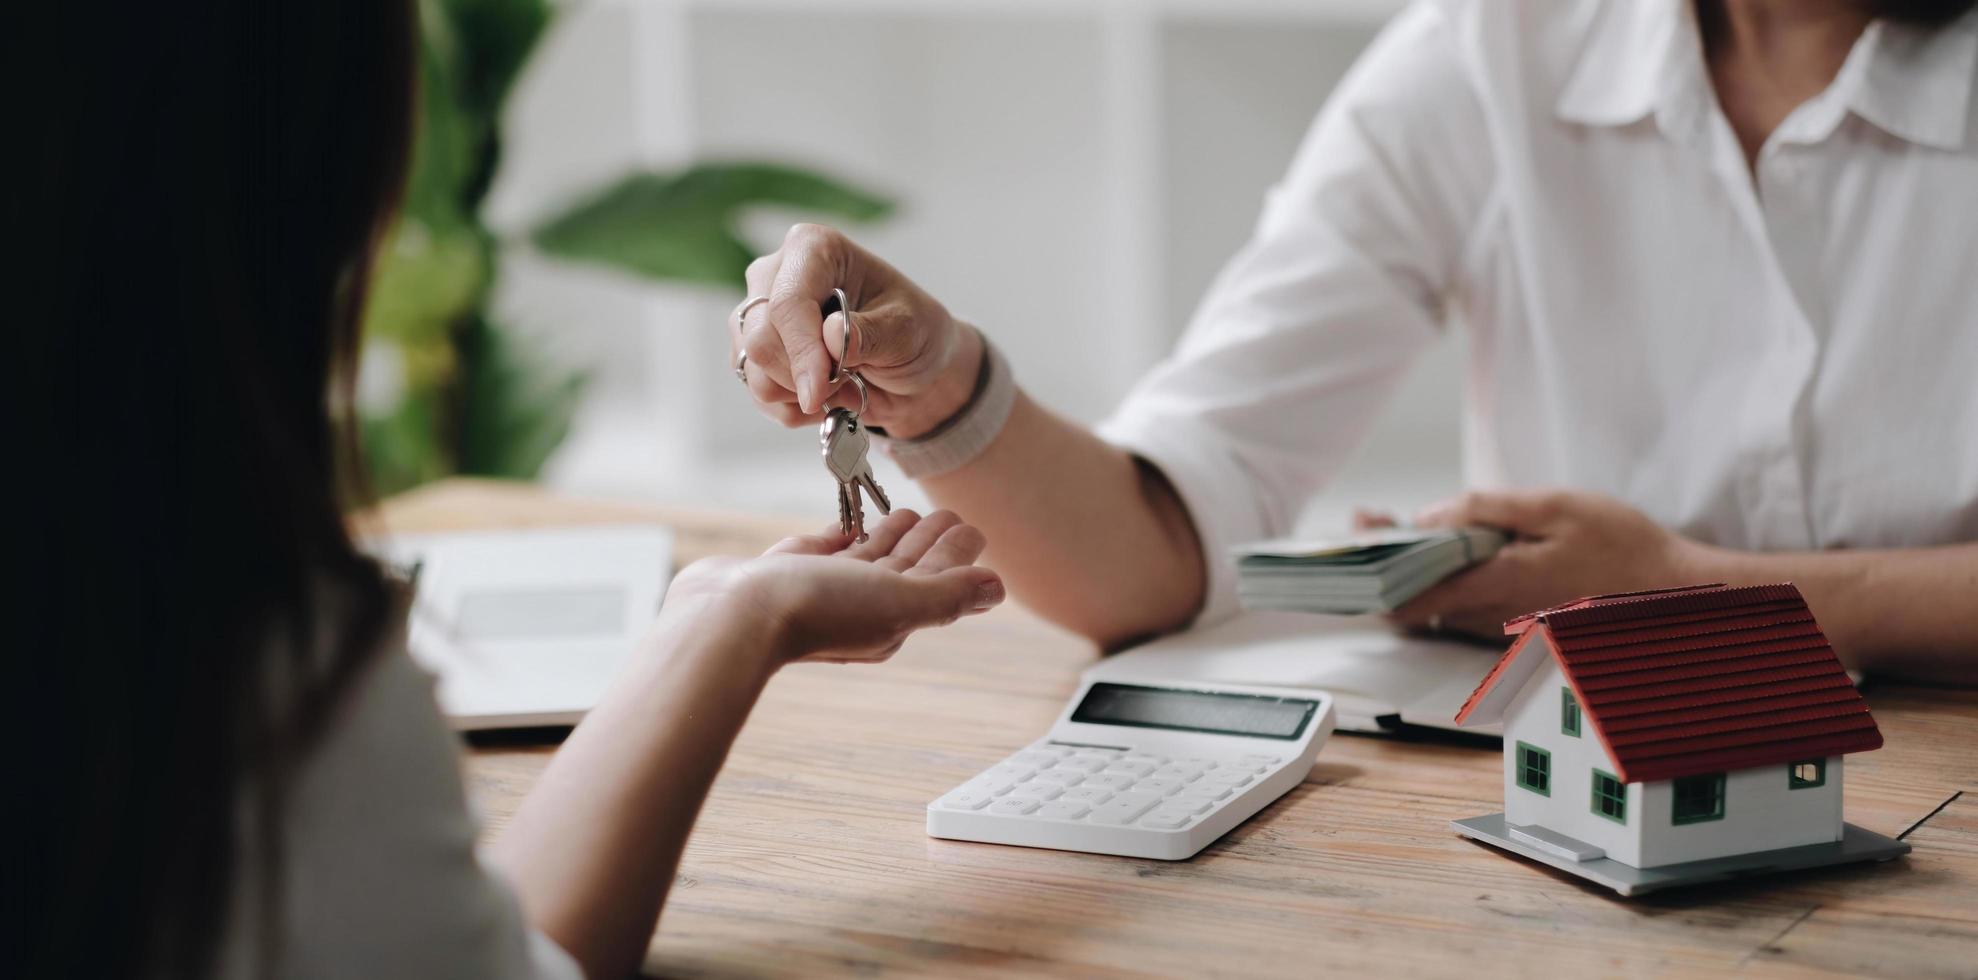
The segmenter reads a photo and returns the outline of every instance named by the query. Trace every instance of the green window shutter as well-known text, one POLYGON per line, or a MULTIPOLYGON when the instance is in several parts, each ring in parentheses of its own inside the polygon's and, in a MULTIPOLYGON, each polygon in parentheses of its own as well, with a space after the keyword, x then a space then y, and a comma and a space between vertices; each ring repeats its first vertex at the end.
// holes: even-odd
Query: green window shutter
POLYGON ((1592 772, 1592 812, 1625 825, 1627 821, 1627 786, 1612 774, 1594 768, 1592 772))
POLYGON ((1520 741, 1516 745, 1515 770, 1517 785, 1541 795, 1550 796, 1550 752, 1520 741))
POLYGON ((1718 820, 1724 818, 1726 806, 1725 794, 1726 774, 1717 773, 1679 778, 1673 781, 1672 823, 1676 825, 1690 824, 1718 820))
POLYGON ((1581 709, 1576 697, 1570 687, 1561 685, 1561 729, 1563 734, 1575 737, 1581 736, 1581 709))
POLYGON ((1818 759, 1795 762, 1788 767, 1789 788, 1794 790, 1824 786, 1825 781, 1825 759, 1818 759))

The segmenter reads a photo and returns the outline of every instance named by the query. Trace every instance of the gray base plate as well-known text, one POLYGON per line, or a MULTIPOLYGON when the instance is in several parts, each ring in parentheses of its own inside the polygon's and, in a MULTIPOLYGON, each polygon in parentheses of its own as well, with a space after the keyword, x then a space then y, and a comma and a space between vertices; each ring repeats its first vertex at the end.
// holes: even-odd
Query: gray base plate
POLYGON ((1540 850, 1510 838, 1502 812, 1452 822, 1452 827, 1462 836, 1477 840, 1589 880, 1627 897, 1667 888, 1759 875, 1865 861, 1884 861, 1910 852, 1911 845, 1850 824, 1843 824, 1843 838, 1838 841, 1641 869, 1605 857, 1581 863, 1540 850))

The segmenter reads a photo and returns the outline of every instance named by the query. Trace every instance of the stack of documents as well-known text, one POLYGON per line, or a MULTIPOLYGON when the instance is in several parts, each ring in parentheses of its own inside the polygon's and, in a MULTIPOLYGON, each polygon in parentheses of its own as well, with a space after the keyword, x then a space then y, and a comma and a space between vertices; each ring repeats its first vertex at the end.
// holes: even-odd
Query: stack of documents
POLYGON ((1501 531, 1484 528, 1439 529, 1435 530, 1399 528, 1370 532, 1334 539, 1279 539, 1240 546, 1233 550, 1238 563, 1239 597, 1246 608, 1326 613, 1346 615, 1393 610, 1437 582, 1494 554, 1507 540, 1501 531))

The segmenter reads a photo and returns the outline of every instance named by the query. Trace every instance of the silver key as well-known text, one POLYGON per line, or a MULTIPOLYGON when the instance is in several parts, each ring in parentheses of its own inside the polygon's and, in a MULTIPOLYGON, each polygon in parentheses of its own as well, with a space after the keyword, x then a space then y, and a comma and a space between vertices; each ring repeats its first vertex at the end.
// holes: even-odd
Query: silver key
POLYGON ((856 412, 835 406, 828 411, 819 431, 821 451, 826 467, 838 482, 840 497, 840 532, 862 541, 866 540, 863 524, 863 496, 870 496, 882 515, 891 513, 890 499, 877 483, 869 464, 870 441, 856 412))

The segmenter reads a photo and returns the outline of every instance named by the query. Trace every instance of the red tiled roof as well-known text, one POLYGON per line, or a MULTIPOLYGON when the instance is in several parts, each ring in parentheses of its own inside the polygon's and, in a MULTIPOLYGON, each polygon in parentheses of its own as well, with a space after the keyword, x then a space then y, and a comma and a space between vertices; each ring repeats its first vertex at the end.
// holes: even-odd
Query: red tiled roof
POLYGON ((1883 737, 1797 589, 1789 584, 1736 588, 1720 585, 1592 597, 1520 617, 1506 624, 1506 632, 1520 637, 1469 698, 1456 719, 1468 717, 1535 635, 1546 636, 1591 725, 1606 747, 1623 782, 1648 782, 1877 749, 1883 737))

